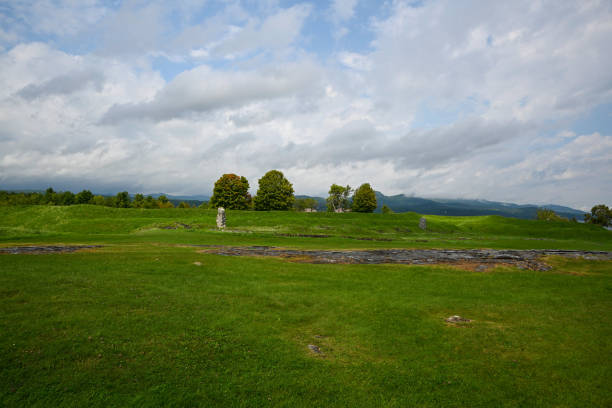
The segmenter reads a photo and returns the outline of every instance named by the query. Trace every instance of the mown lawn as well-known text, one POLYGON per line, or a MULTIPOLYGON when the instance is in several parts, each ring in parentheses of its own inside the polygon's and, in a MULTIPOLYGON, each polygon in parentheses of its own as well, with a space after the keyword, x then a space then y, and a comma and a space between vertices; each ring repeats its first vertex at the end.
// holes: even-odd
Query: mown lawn
POLYGON ((201 253, 198 248, 176 244, 226 243, 233 245, 258 244, 334 248, 349 247, 476 246, 487 243, 520 247, 526 243, 585 249, 610 249, 611 233, 585 225, 560 225, 487 217, 427 217, 434 232, 412 231, 420 216, 400 213, 391 219, 358 214, 326 215, 229 212, 227 232, 214 232, 214 213, 200 210, 145 212, 79 206, 74 208, 46 207, 0 208, 0 245, 48 242, 92 242, 104 244, 103 248, 68 254, 40 255, 0 255, 0 406, 283 406, 510 407, 521 406, 600 407, 612 405, 612 330, 606 318, 612 309, 612 270, 610 262, 551 258, 552 271, 536 272, 500 267, 482 274, 445 266, 359 265, 311 265, 272 259, 227 257, 201 253), (327 225, 329 238, 278 236, 313 233, 327 225), (443 319, 456 313, 474 321, 452 326, 443 319), (193 225, 193 229, 160 230, 177 222, 193 225), (388 238, 392 241, 364 241, 354 237, 388 238), (321 353, 314 353, 308 346, 318 346, 321 353), (597 248, 584 248, 597 241, 597 248))

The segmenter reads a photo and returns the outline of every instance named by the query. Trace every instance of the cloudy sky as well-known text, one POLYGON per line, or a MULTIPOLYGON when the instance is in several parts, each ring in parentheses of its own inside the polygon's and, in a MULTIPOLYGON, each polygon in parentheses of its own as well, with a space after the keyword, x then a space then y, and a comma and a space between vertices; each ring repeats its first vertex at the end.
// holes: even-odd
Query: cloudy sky
POLYGON ((413 1, 338 0, 301 2, 276 0, 210 0, 192 1, 0 0, 0 189, 46 188, 136 193, 209 194, 216 179, 226 172, 247 176, 255 193, 257 181, 268 169, 280 169, 293 184, 297 194, 325 195, 331 183, 356 185, 367 182, 387 195, 401 193, 426 197, 476 198, 523 203, 557 203, 585 209, 599 203, 612 204, 612 4, 611 0, 413 1))

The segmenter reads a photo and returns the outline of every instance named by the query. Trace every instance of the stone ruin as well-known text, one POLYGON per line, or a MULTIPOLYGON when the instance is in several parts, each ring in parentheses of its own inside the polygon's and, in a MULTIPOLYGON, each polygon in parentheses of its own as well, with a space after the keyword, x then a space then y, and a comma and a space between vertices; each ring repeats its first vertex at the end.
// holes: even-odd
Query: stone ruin
POLYGON ((223 207, 219 207, 216 219, 217 228, 220 229, 224 229, 226 226, 226 219, 225 210, 223 207))

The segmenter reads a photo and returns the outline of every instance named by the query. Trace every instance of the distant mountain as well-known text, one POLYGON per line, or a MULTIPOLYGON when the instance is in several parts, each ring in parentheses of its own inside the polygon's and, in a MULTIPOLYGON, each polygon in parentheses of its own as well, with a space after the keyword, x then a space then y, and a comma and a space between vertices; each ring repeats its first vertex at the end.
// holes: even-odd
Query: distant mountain
POLYGON ((569 218, 575 217, 581 220, 585 212, 567 207, 555 205, 549 205, 541 206, 529 204, 518 204, 498 202, 483 200, 457 199, 427 199, 415 197, 408 197, 404 195, 386 196, 379 192, 376 192, 378 204, 377 212, 379 211, 384 203, 394 211, 399 212, 412 211, 423 214, 459 216, 482 215, 497 215, 516 218, 529 219, 535 219, 538 209, 545 208, 551 209, 561 216, 569 218))
POLYGON ((297 199, 302 199, 311 198, 317 201, 318 205, 318 211, 325 211, 327 207, 326 204, 326 199, 321 197, 317 197, 304 195, 295 195, 296 200, 297 199))
MULTIPOLYGON (((483 200, 455 199, 428 199, 416 197, 410 197, 403 195, 386 196, 380 192, 376 192, 378 206, 375 212, 381 212, 382 205, 386 205, 396 212, 406 212, 411 211, 421 214, 459 216, 498 215, 508 217, 527 219, 535 219, 538 209, 544 208, 551 209, 559 215, 570 219, 574 217, 578 220, 582 220, 584 215, 583 211, 553 204, 541 206, 529 204, 518 204, 498 202, 483 200)), ((295 198, 312 198, 318 201, 320 211, 324 211, 326 207, 325 198, 300 195, 295 198)))

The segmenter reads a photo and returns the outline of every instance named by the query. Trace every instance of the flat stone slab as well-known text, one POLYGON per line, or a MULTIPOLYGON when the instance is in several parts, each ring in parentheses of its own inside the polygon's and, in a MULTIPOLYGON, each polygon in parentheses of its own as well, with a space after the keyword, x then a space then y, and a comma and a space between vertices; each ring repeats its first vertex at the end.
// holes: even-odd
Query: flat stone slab
POLYGON ((40 254, 63 253, 67 253, 85 249, 98 248, 103 247, 100 245, 72 245, 68 246, 60 245, 46 245, 44 246, 25 246, 3 247, 0 248, 0 254, 40 254))
POLYGON ((227 256, 251 256, 258 257, 265 256, 285 258, 291 261, 320 264, 381 264, 385 263, 426 265, 435 264, 464 264, 487 265, 504 264, 532 270, 549 270, 550 266, 541 261, 542 257, 551 255, 574 258, 582 258, 592 260, 612 260, 612 252, 596 251, 550 250, 504 250, 482 249, 455 250, 433 249, 390 249, 368 250, 298 250, 264 246, 236 247, 207 245, 201 245, 208 248, 204 252, 227 256))

